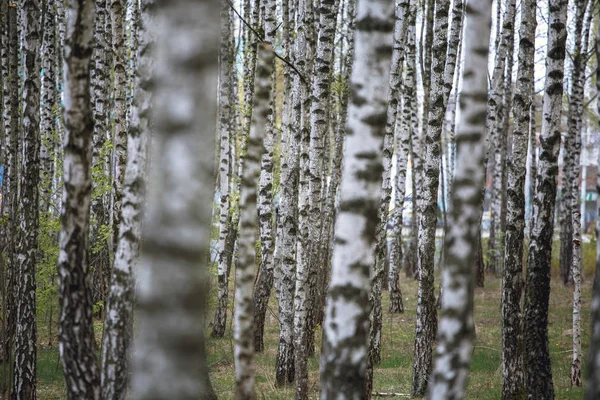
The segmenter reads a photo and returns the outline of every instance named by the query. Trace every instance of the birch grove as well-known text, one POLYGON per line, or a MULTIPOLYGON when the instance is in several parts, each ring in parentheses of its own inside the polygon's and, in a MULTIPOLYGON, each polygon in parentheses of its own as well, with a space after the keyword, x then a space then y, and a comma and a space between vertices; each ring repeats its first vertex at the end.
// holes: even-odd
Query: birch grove
POLYGON ((356 399, 416 397, 435 399, 597 398, 600 394, 598 175, 600 133, 597 82, 598 50, 595 46, 599 4, 596 0, 199 0, 0 0, 0 397, 15 399, 55 398, 80 399, 356 399))

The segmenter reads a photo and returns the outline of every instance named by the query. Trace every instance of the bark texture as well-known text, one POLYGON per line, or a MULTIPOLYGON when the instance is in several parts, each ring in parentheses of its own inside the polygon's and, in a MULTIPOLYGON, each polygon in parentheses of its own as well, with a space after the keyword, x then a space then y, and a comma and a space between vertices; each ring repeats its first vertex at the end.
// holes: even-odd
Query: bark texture
POLYGON ((327 299, 321 359, 321 399, 361 399, 370 397, 370 389, 365 381, 368 351, 370 272, 373 261, 378 209, 380 198, 382 171, 381 151, 385 129, 385 119, 388 95, 394 23, 394 4, 390 1, 371 2, 359 0, 357 6, 355 41, 355 55, 351 83, 353 94, 348 111, 347 134, 345 152, 346 165, 342 173, 339 213, 337 217, 331 281, 327 299))
POLYGON ((458 126, 457 137, 457 159, 456 174, 451 193, 451 208, 446 229, 444 251, 444 265, 442 275, 444 291, 437 345, 437 356, 428 395, 428 399, 465 399, 466 384, 469 374, 474 337, 473 300, 475 283, 473 266, 478 235, 481 208, 480 183, 484 177, 483 162, 485 151, 485 135, 488 49, 491 23, 491 0, 468 4, 466 18, 464 83, 461 99, 461 119, 458 126))
POLYGON ((550 399, 554 397, 548 338, 548 306, 550 290, 550 271, 556 190, 556 177, 558 170, 557 159, 560 146, 560 127, 563 89, 564 63, 567 33, 566 28, 567 0, 552 0, 549 4, 549 22, 546 64, 546 76, 543 107, 543 113, 536 196, 533 211, 533 226, 528 252, 524 316, 524 333, 525 341, 524 358, 526 393, 528 398, 541 399, 550 399))
POLYGON ((142 14, 151 38, 156 37, 156 46, 149 44, 155 51, 155 80, 151 86, 154 101, 152 118, 153 126, 149 195, 142 232, 143 249, 139 268, 136 297, 139 323, 135 342, 132 390, 134 399, 200 399, 217 400, 208 376, 204 335, 206 279, 206 264, 211 227, 210 208, 214 184, 213 159, 216 112, 215 96, 216 88, 218 40, 218 2, 214 0, 197 1, 189 0, 169 0, 154 3, 142 1, 142 14))

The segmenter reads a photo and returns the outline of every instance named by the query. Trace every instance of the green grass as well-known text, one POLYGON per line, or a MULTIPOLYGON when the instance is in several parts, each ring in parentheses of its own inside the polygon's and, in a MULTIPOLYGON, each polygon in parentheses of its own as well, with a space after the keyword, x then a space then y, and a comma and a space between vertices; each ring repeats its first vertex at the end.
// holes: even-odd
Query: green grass
MULTIPOLYGON (((501 343, 500 318, 501 280, 486 276, 486 288, 476 289, 475 312, 476 338, 467 399, 495 400, 500 398, 501 388, 501 343)), ((411 386, 417 283, 407 279, 401 274, 401 284, 406 312, 401 315, 390 315, 387 311, 389 302, 388 293, 384 292, 383 303, 384 316, 382 338, 382 363, 376 367, 374 374, 374 391, 410 393, 411 386)), ((558 280, 558 259, 554 253, 552 269, 553 273, 552 289, 550 298, 549 335, 556 400, 583 398, 583 388, 570 388, 570 375, 572 336, 564 334, 571 329, 572 301, 572 288, 563 286, 558 280)), ((266 319, 265 338, 265 351, 255 357, 257 399, 278 400, 288 400, 294 398, 294 387, 277 388, 274 381, 275 363, 278 342, 277 305, 273 296, 266 319)), ((58 362, 58 350, 55 337, 50 346, 46 323, 38 322, 38 399, 65 399, 65 386, 61 366, 58 362)), ((233 360, 233 345, 232 330, 228 329, 226 336, 221 339, 209 339, 207 344, 209 366, 213 385, 220 399, 234 399, 235 379, 233 360)), ((582 344, 586 354, 589 341, 589 313, 593 273, 595 266, 595 242, 584 244, 585 281, 582 290, 582 344)), ((319 394, 319 358, 317 354, 309 360, 310 398, 317 398, 319 394)), ((101 334, 101 324, 95 325, 98 345, 101 334)), ((319 329, 316 334, 318 352, 321 334, 319 329)), ((0 384, 2 381, 2 365, 0 365, 0 384)), ((558 243, 554 243, 554 250, 559 248, 558 243)), ((230 325, 231 313, 227 316, 230 325)))

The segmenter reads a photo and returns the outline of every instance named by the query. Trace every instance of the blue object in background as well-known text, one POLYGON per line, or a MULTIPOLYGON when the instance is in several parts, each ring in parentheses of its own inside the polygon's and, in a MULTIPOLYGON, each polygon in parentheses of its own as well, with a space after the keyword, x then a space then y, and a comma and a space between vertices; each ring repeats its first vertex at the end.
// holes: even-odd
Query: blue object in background
POLYGON ((5 166, 0 164, 0 187, 4 186, 3 185, 3 183, 4 167, 5 166))

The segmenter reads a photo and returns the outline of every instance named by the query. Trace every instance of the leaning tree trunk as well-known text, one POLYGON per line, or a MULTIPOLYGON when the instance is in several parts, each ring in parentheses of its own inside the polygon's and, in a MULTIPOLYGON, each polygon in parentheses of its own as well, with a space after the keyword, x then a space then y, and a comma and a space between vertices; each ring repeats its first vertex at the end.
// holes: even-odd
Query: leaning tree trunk
POLYGON ((583 101, 585 97, 585 79, 590 25, 594 14, 591 9, 586 12, 589 2, 585 0, 577 2, 577 13, 586 16, 581 33, 581 37, 576 38, 576 48, 573 61, 573 76, 572 92, 570 98, 572 104, 569 115, 569 135, 573 131, 572 163, 573 171, 571 184, 572 194, 572 228, 573 232, 572 243, 572 277, 574 285, 573 298, 573 351, 571 373, 571 386, 582 386, 581 371, 581 288, 582 274, 581 219, 579 187, 581 168, 580 164, 582 132, 583 101), (577 47, 578 43, 581 47, 577 47))
MULTIPOLYGON (((273 220, 273 168, 274 132, 276 97, 275 81, 276 75, 273 68, 272 76, 270 101, 265 128, 264 145, 264 152, 261 157, 261 164, 258 194, 258 204, 259 226, 261 249, 261 259, 254 291, 254 350, 261 353, 264 349, 264 338, 265 318, 274 278, 274 264, 273 257, 274 247, 273 220)), ((276 10, 276 4, 274 0, 265 0, 264 5, 265 42, 274 45, 277 27, 276 10)))
MULTIPOLYGON (((600 167, 597 171, 596 189, 597 195, 596 237, 596 265, 593 285, 591 307, 591 332, 587 363, 587 374, 585 396, 585 400, 594 400, 600 397, 600 167)), ((600 59, 600 31, 596 36, 596 46, 595 50, 597 59, 600 59)), ((596 94, 600 94, 600 67, 596 71, 596 94)), ((600 95, 597 98, 597 109, 600 113, 600 95)), ((600 151, 598 154, 598 165, 600 165, 600 151)))
POLYGON ((528 398, 554 398, 554 393, 548 339, 548 309, 550 289, 550 273, 556 190, 556 177, 558 170, 557 159, 560 146, 560 128, 563 87, 564 65, 567 32, 566 28, 567 0, 551 0, 549 4, 549 23, 546 65, 546 78, 544 95, 541 139, 536 196, 533 212, 534 223, 528 253, 523 332, 525 337, 524 357, 526 390, 528 398))
POLYGON ((19 239, 15 278, 17 291, 15 304, 16 312, 14 343, 14 361, 13 394, 15 399, 36 399, 36 271, 38 243, 39 217, 38 201, 40 130, 40 47, 41 32, 40 27, 40 5, 38 0, 26 0, 22 2, 21 14, 21 27, 24 39, 22 43, 24 62, 24 73, 22 135, 23 142, 20 181, 19 239))
POLYGON ((211 227, 210 210, 214 183, 213 172, 213 145, 216 114, 215 100, 217 68, 218 34, 218 4, 216 0, 166 0, 161 2, 142 1, 142 14, 150 35, 156 38, 156 46, 150 46, 156 53, 154 79, 150 85, 155 103, 152 109, 152 159, 149 178, 150 190, 142 232, 143 251, 140 261, 138 287, 136 296, 139 327, 135 344, 132 389, 134 399, 198 399, 217 400, 208 376, 204 335, 206 279, 206 265, 211 227), (190 46, 173 46, 173 43, 186 43, 190 46))
POLYGON ((69 0, 69 20, 66 33, 64 58, 65 100, 64 116, 66 131, 64 147, 64 190, 61 220, 60 249, 58 263, 60 313, 59 318, 59 346, 69 399, 100 399, 100 373, 97 363, 92 315, 93 305, 89 275, 88 236, 90 209, 93 123, 90 96, 90 61, 92 52, 93 26, 95 7, 94 0, 77 1, 69 0))
POLYGON ((524 397, 523 346, 521 300, 523 285, 523 245, 525 225, 525 185, 530 116, 530 110, 534 93, 534 68, 536 20, 536 0, 526 0, 521 3, 521 18, 519 32, 519 46, 517 82, 513 103, 514 127, 512 134, 512 154, 508 164, 507 216, 502 294, 502 399, 518 399, 524 397))
POLYGON ((255 273, 255 252, 256 232, 258 223, 256 209, 257 189, 260 173, 260 163, 261 157, 265 150, 263 141, 268 118, 271 111, 269 103, 274 65, 274 54, 270 44, 263 43, 259 45, 255 84, 255 99, 251 129, 248 139, 248 147, 246 155, 246 163, 242 179, 242 189, 240 195, 240 230, 238 236, 238 261, 236 267, 236 304, 234 318, 234 322, 236 389, 236 399, 241 400, 251 400, 255 398, 253 357, 254 353, 253 316, 253 300, 252 296, 255 273))
POLYGON ((145 175, 147 140, 149 135, 150 95, 147 89, 152 82, 152 73, 153 61, 150 55, 150 47, 152 42, 146 29, 149 22, 146 11, 141 26, 140 65, 132 79, 136 82, 136 98, 132 101, 131 115, 128 133, 128 156, 125 176, 122 208, 122 219, 114 262, 111 271, 111 282, 107 299, 102 350, 102 368, 101 383, 103 399, 125 400, 130 373, 129 363, 134 307, 134 271, 138 261, 141 237, 142 210, 146 186, 145 175))
MULTIPOLYGON (((292 80, 291 69, 288 65, 284 65, 284 92, 282 126, 282 154, 280 164, 280 203, 276 220, 276 246, 274 255, 275 273, 274 271, 276 293, 278 304, 280 329, 278 350, 276 364, 276 384, 280 386, 289 383, 293 383, 295 373, 294 366, 294 300, 296 260, 297 218, 296 209, 297 203, 299 130, 296 122, 293 117, 293 105, 301 83, 300 78, 296 73, 292 80)), ((290 35, 293 28, 294 10, 288 7, 288 3, 284 1, 282 10, 283 24, 283 37, 284 57, 289 58, 292 46, 290 35)))
POLYGON ((434 285, 434 264, 438 190, 441 158, 441 133, 447 101, 443 90, 447 43, 448 9, 450 4, 448 0, 438 1, 436 9, 431 82, 431 89, 429 97, 429 114, 425 142, 423 186, 420 198, 419 216, 418 271, 419 278, 418 291, 418 300, 416 322, 412 390, 413 395, 424 395, 433 366, 432 358, 433 346, 437 330, 437 312, 435 304, 434 285))
POLYGON ((428 399, 461 399, 465 398, 473 347, 474 329, 473 313, 474 281, 473 263, 475 258, 481 208, 480 186, 485 172, 482 167, 485 153, 485 134, 488 50, 491 22, 491 0, 470 3, 466 13, 465 57, 464 84, 461 99, 461 120, 458 125, 456 178, 451 191, 451 205, 445 237, 444 258, 445 263, 442 274, 444 292, 438 337, 437 354, 432 380, 428 394, 428 399))
POLYGON ((219 57, 219 86, 218 99, 219 103, 217 128, 220 136, 220 154, 218 178, 219 182, 219 236, 217 244, 217 280, 218 292, 211 336, 219 338, 224 336, 226 327, 228 306, 228 281, 229 263, 231 259, 226 252, 226 243, 230 227, 229 165, 232 158, 230 152, 230 140, 234 140, 231 117, 232 104, 230 104, 231 76, 233 65, 233 53, 230 5, 224 0, 221 4, 221 23, 219 57))
POLYGON ((370 316, 369 349, 366 374, 367 378, 367 393, 371 392, 373 376, 373 366, 381 362, 381 351, 382 311, 381 300, 387 256, 387 227, 389 207, 392 189, 391 180, 392 159, 394 146, 394 137, 402 79, 402 68, 404 53, 403 45, 406 41, 408 20, 410 20, 410 2, 406 0, 396 2, 396 18, 394 32, 394 42, 391 69, 389 80, 389 97, 388 101, 382 151, 382 180, 375 232, 375 243, 374 262, 371 277, 371 291, 369 297, 371 309, 370 316))
POLYGON ((326 306, 321 363, 321 398, 353 399, 370 398, 370 386, 365 380, 365 369, 367 362, 367 351, 370 273, 374 260, 375 231, 380 198, 382 168, 381 151, 385 121, 380 116, 385 115, 389 84, 389 75, 394 22, 394 6, 392 1, 382 1, 366 6, 366 2, 359 0, 356 19, 355 54, 351 85, 356 90, 349 105, 345 154, 346 165, 342 174, 340 197, 340 210, 337 217, 331 281, 326 306))

